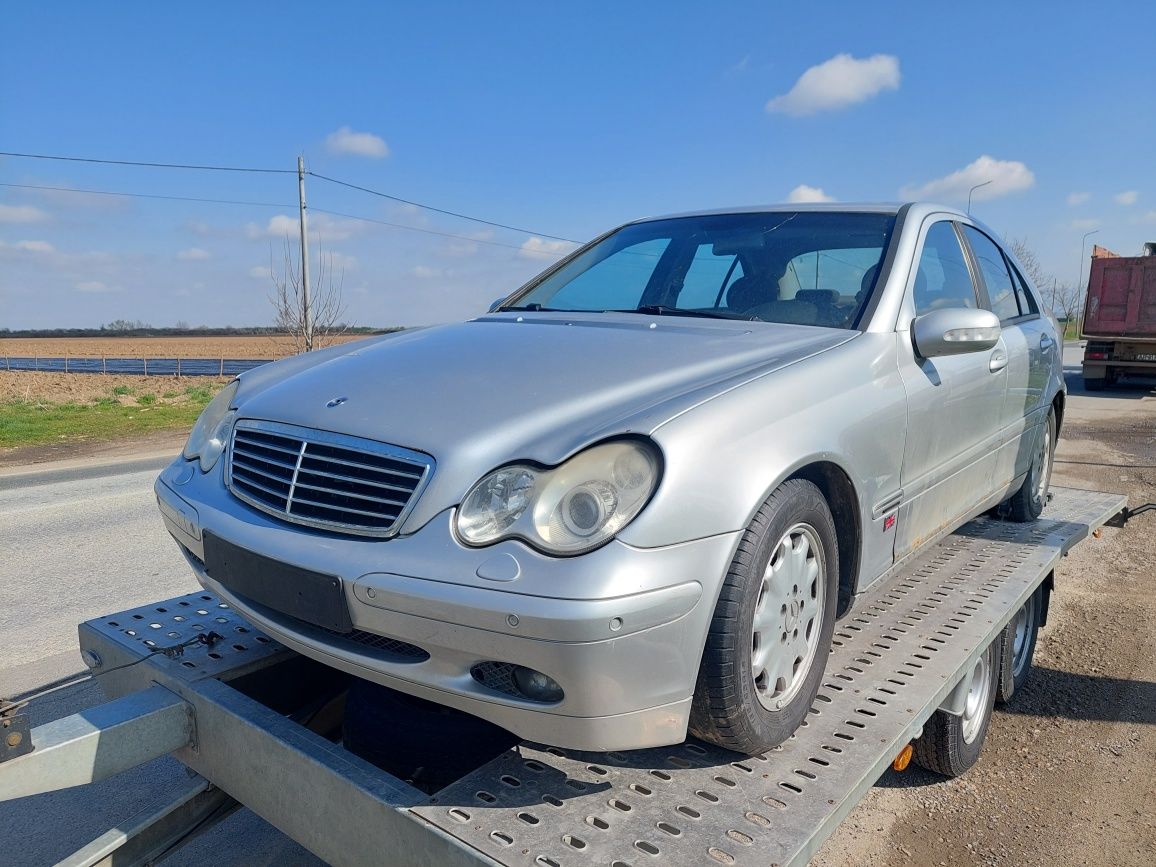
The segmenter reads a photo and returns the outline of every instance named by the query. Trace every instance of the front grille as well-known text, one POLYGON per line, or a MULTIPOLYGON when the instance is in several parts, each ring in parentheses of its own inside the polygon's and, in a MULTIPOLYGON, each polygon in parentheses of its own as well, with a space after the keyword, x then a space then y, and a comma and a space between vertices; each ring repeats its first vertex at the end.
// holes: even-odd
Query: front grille
POLYGON ((400 640, 355 629, 350 633, 346 634, 327 631, 336 638, 355 642, 365 647, 379 650, 392 657, 399 657, 407 661, 426 661, 429 657, 429 653, 419 647, 400 640))
POLYGON ((395 534, 433 472, 433 460, 424 454, 369 440, 264 421, 240 420, 234 429, 228 458, 227 485, 237 497, 269 514, 298 524, 345 533, 385 537, 395 534))

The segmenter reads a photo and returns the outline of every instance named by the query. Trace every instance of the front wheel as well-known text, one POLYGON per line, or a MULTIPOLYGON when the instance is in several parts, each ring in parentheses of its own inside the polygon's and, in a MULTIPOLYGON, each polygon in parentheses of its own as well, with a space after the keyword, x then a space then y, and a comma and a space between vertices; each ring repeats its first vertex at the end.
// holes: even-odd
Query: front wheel
POLYGON ((704 650, 692 705, 690 732, 720 746, 754 756, 785 741, 805 719, 817 693, 829 652, 836 608, 839 569, 835 525, 829 508, 819 489, 809 481, 792 478, 775 490, 757 513, 743 536, 720 593, 704 650))

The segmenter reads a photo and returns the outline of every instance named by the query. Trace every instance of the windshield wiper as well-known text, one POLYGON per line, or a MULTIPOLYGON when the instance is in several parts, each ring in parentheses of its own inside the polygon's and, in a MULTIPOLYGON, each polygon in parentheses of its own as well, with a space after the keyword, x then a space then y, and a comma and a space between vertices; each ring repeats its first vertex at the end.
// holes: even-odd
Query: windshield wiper
POLYGON ((545 307, 538 303, 531 303, 524 306, 503 306, 492 312, 584 312, 582 311, 545 307))
POLYGON ((748 318, 741 314, 729 313, 718 310, 706 310, 688 309, 652 304, 650 305, 642 305, 633 309, 608 310, 603 312, 636 313, 648 315, 663 315, 718 319, 739 320, 748 318))

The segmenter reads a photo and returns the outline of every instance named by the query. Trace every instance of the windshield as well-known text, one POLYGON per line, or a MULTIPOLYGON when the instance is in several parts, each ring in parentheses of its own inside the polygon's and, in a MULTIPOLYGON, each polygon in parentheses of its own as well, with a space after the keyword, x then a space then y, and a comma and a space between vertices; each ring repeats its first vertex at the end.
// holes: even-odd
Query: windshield
POLYGON ((896 220, 894 214, 790 211, 677 218, 628 225, 579 253, 575 258, 510 300, 502 309, 572 311, 616 311, 750 320, 842 328, 854 327, 870 295, 896 220))

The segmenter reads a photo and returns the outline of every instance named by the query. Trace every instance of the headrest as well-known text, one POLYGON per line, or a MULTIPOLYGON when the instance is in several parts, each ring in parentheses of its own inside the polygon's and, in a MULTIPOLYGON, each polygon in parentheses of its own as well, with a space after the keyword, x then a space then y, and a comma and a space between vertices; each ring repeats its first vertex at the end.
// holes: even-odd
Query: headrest
POLYGON ((743 276, 734 281, 727 291, 726 300, 727 307, 732 310, 745 311, 755 306, 774 299, 768 297, 764 283, 751 276, 743 276))
POLYGON ((860 292, 866 293, 871 289, 879 269, 879 265, 873 265, 866 270, 861 280, 860 292))
POLYGON ((796 300, 817 305, 836 304, 840 299, 840 293, 836 290, 797 290, 795 297, 796 300))

